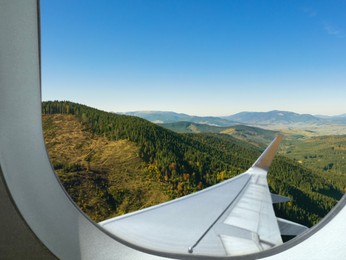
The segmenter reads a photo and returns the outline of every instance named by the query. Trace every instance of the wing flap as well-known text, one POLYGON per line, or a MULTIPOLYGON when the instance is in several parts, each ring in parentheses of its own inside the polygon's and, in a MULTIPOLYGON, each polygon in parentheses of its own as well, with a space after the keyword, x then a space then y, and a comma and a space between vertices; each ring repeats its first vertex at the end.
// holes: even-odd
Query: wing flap
POLYGON ((292 236, 296 236, 299 235, 309 229, 305 226, 291 221, 280 218, 277 218, 281 234, 282 235, 292 236))
POLYGON ((283 196, 271 193, 272 202, 273 204, 280 203, 289 202, 291 199, 288 197, 283 196))

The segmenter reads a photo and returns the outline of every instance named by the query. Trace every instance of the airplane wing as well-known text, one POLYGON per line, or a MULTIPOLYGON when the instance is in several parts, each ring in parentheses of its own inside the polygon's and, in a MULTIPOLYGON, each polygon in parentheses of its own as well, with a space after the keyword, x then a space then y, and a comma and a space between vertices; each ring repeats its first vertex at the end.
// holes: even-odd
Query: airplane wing
POLYGON ((141 247, 161 252, 179 254, 188 254, 210 256, 230 256, 254 253, 282 244, 280 228, 272 206, 272 196, 269 190, 266 178, 268 169, 283 136, 278 135, 248 171, 244 173, 226 181, 190 195, 139 211, 98 223, 111 233, 141 247))

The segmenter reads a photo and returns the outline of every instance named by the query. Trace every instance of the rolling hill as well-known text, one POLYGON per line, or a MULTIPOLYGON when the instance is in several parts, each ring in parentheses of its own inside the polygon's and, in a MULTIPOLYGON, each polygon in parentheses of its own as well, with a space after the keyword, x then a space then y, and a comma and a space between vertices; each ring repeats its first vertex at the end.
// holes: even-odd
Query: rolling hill
MULTIPOLYGON (((286 130, 287 133, 296 132, 302 130, 308 130, 305 134, 310 135, 308 132, 311 130, 317 133, 317 135, 324 134, 345 134, 346 132, 343 127, 346 125, 346 118, 344 114, 336 116, 327 116, 319 115, 301 114, 285 111, 274 110, 267 112, 241 112, 233 115, 220 117, 207 117, 193 116, 181 113, 158 111, 146 111, 126 112, 121 114, 130 115, 140 117, 156 124, 172 124, 164 126, 175 131, 183 132, 173 124, 181 122, 189 122, 197 124, 201 124, 220 127, 229 127, 237 125, 248 125, 255 126, 272 130, 286 130), (324 129, 315 129, 321 127, 324 129)), ((195 131, 192 127, 191 132, 195 131)), ((208 131, 215 131, 210 129, 208 131)))
POLYGON ((172 112, 162 111, 137 111, 135 112, 127 112, 123 113, 123 114, 142 118, 154 123, 160 124, 167 123, 172 123, 182 121, 191 122, 199 124, 203 124, 222 127, 230 126, 238 123, 236 122, 218 117, 214 117, 208 116, 210 117, 193 116, 185 114, 172 112))
POLYGON ((160 124, 159 125, 165 128, 169 129, 178 133, 216 133, 227 134, 238 139, 243 140, 249 142, 254 145, 263 148, 265 148, 270 141, 273 140, 278 131, 267 130, 255 127, 248 126, 244 125, 236 125, 229 127, 220 127, 203 124, 199 124, 190 122, 181 121, 179 122, 160 124))
POLYGON ((323 121, 323 122, 331 124, 336 124, 345 125, 346 123, 346 114, 340 114, 342 115, 332 116, 326 116, 316 115, 315 117, 321 118, 323 121))
MULTIPOLYGON (((90 217, 97 221, 128 212, 199 190, 241 173, 251 166, 261 152, 259 148, 226 134, 179 134, 137 117, 108 113, 82 105, 66 101, 62 102, 43 102, 42 107, 45 137, 51 161, 62 183, 73 199, 90 217)), ((278 155, 273 163, 268 176, 268 182, 272 191, 292 198, 292 202, 276 206, 277 215, 311 226, 320 220, 335 204, 343 193, 335 186, 293 160, 278 155)))
POLYGON ((178 122, 166 123, 159 123, 158 125, 178 133, 220 133, 225 130, 229 128, 230 127, 222 127, 211 125, 205 124, 201 124, 188 121, 176 121, 178 122))
POLYGON ((308 114, 299 114, 292 112, 273 110, 275 111, 263 112, 243 112, 230 116, 224 118, 228 120, 232 120, 248 124, 264 125, 269 124, 281 124, 285 125, 300 124, 310 125, 317 124, 322 124, 323 120, 308 114))

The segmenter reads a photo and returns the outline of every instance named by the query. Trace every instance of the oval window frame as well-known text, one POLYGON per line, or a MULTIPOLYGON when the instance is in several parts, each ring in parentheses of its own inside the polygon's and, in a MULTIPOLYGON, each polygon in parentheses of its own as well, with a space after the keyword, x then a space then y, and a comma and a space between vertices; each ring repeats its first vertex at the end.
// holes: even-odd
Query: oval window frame
POLYGON ((0 75, 1 88, 0 103, 0 132, 0 174, 5 190, 10 202, 20 215, 23 222, 33 233, 33 239, 37 239, 53 254, 59 258, 88 258, 99 259, 103 258, 138 259, 161 259, 161 257, 176 259, 251 259, 266 258, 275 259, 307 257, 322 259, 327 256, 339 257, 346 256, 346 250, 339 238, 346 230, 346 224, 342 222, 346 215, 346 194, 322 221, 300 236, 287 242, 280 246, 256 254, 233 257, 218 257, 170 254, 164 252, 154 251, 131 244, 124 239, 114 236, 95 223, 78 208, 63 188, 50 163, 44 142, 42 130, 41 111, 41 86, 39 1, 35 0, 25 1, 4 1, 0 3, 0 33, 7 36, 0 39, 1 66, 0 75))

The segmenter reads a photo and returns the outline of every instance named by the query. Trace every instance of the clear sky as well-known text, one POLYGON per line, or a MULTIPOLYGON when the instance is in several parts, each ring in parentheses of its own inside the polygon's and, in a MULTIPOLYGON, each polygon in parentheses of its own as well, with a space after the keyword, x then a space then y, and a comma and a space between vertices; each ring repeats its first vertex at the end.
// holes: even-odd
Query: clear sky
POLYGON ((108 111, 120 112, 142 110, 152 110, 173 111, 196 115, 228 115, 243 111, 267 111, 276 109, 303 113, 333 115, 346 113, 346 1, 336 0, 331 1, 277 0, 270 1, 224 0, 136 0, 100 1, 41 0, 42 82, 43 100, 70 100, 108 111))

